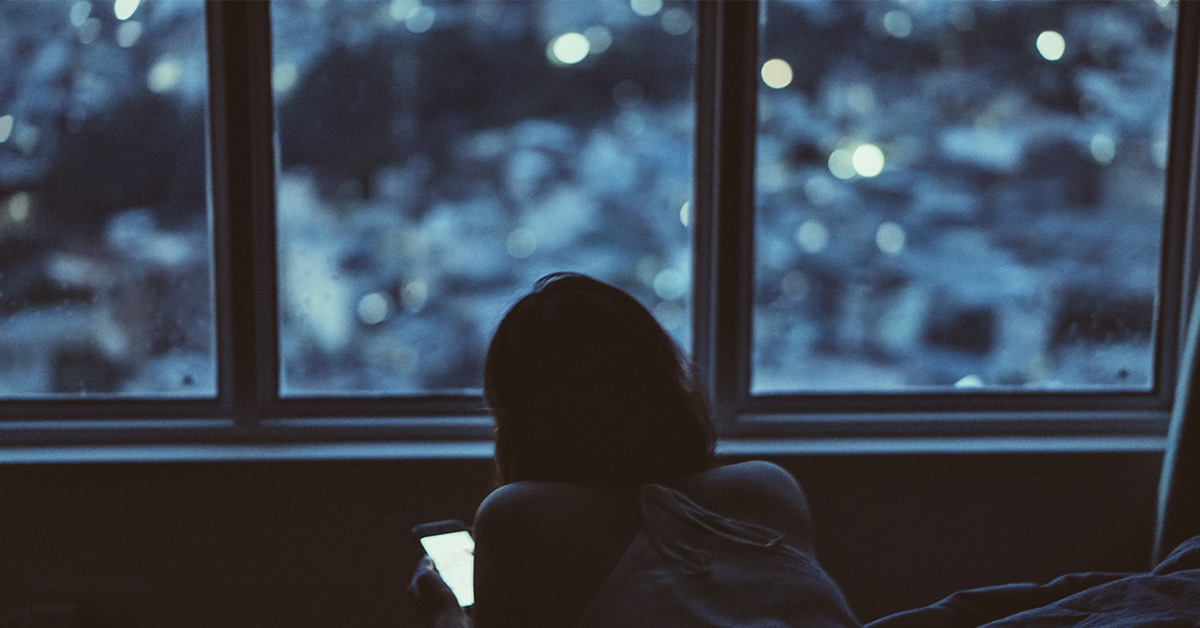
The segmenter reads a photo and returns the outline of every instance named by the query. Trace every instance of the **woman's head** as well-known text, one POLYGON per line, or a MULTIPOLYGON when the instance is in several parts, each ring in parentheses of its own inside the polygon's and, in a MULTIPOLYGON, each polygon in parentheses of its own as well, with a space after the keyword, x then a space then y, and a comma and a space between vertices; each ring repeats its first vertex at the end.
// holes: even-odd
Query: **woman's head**
POLYGON ((669 481, 710 467, 715 437, 707 408, 676 345, 645 308, 623 291, 583 275, 557 273, 539 279, 532 292, 518 301, 501 320, 489 348, 485 368, 485 396, 497 425, 496 461, 503 481, 540 480, 634 484, 669 481))

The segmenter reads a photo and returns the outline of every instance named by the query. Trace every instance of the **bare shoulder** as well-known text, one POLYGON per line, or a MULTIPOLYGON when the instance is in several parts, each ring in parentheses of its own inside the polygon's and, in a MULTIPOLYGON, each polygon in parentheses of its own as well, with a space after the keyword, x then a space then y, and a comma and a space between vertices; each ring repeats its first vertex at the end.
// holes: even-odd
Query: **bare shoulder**
POLYGON ((722 514, 772 527, 784 533, 794 545, 808 550, 812 549, 812 518, 804 491, 799 483, 786 469, 768 461, 750 461, 715 468, 689 477, 680 483, 679 489, 702 505, 722 514))
POLYGON ((500 487, 487 496, 478 508, 475 520, 477 530, 482 527, 513 533, 533 533, 548 526, 559 527, 570 524, 574 521, 593 521, 598 515, 605 519, 616 511, 620 511, 629 500, 628 492, 561 482, 515 482, 500 487))
POLYGON ((797 500, 804 501, 804 494, 800 485, 788 471, 776 464, 765 461, 749 461, 715 468, 705 472, 688 477, 681 483, 680 488, 686 491, 691 490, 696 491, 701 495, 712 492, 723 495, 732 494, 743 494, 756 498, 788 501, 797 500))

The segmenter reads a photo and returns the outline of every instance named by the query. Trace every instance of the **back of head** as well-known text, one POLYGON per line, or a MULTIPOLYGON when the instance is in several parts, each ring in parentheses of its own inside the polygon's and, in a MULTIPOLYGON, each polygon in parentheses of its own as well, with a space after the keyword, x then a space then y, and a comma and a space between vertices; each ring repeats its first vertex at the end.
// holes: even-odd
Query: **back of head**
POLYGON ((497 462, 503 481, 546 480, 631 485, 669 481, 710 467, 715 437, 706 406, 676 345, 645 308, 623 291, 583 275, 553 274, 539 280, 531 293, 517 302, 502 319, 489 347, 485 369, 485 395, 497 424, 497 462))

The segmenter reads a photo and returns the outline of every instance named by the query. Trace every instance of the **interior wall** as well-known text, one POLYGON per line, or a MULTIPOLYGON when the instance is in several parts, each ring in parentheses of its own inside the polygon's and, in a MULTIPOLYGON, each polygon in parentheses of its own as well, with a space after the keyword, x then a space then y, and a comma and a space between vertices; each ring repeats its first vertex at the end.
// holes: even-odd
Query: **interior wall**
MULTIPOLYGON (((99 464, 0 466, 0 618, 19 609, 59 606, 82 626, 191 626, 389 627, 415 625, 413 611, 404 591, 420 551, 407 532, 415 523, 446 518, 468 519, 493 484, 490 460, 457 461, 350 461, 99 464)), ((816 519, 820 559, 844 589, 861 620, 932 602, 955 589, 1014 581, 1044 581, 1066 572, 1088 570, 1145 570, 1150 552, 1155 496, 1161 453, 1091 454, 932 455, 831 455, 771 458, 791 470, 805 487, 816 519)))

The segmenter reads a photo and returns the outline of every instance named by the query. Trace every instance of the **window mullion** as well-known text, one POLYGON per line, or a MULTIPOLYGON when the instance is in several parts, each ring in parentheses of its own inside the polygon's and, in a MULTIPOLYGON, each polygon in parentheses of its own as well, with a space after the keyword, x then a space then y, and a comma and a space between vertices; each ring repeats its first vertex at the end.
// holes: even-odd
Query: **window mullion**
POLYGON ((749 391, 750 309, 752 291, 753 189, 756 122, 757 2, 701 3, 701 32, 697 87, 697 197, 705 201, 698 209, 696 240, 697 259, 696 302, 696 355, 702 374, 706 377, 716 419, 722 426, 731 423, 749 391))
POLYGON ((273 110, 270 82, 270 28, 268 3, 214 2, 206 3, 210 88, 209 114, 211 179, 218 348, 218 395, 238 426, 254 426, 277 398, 277 352, 273 110))

